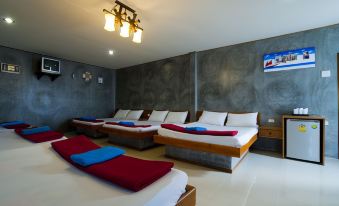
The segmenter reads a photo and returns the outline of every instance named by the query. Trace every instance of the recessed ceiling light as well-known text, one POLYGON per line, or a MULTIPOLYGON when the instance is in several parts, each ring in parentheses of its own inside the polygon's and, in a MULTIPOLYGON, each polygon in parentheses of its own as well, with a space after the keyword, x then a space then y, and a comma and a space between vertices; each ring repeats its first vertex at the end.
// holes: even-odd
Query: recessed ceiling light
POLYGON ((14 23, 14 20, 10 17, 6 17, 2 19, 4 20, 3 21, 8 24, 10 24, 14 23))
POLYGON ((114 50, 110 50, 108 51, 109 55, 114 55, 114 50))

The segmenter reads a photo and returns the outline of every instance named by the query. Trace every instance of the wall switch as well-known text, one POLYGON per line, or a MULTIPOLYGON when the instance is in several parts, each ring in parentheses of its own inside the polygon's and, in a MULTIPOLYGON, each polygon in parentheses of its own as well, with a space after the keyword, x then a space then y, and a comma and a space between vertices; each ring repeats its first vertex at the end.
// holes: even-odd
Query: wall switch
POLYGON ((323 70, 325 71, 321 71, 321 77, 323 78, 327 78, 331 76, 331 71, 329 70, 323 70))
POLYGON ((275 121, 275 120, 271 118, 269 119, 268 120, 269 123, 274 123, 275 121))
POLYGON ((329 121, 327 120, 325 120, 325 126, 328 126, 329 125, 329 121))

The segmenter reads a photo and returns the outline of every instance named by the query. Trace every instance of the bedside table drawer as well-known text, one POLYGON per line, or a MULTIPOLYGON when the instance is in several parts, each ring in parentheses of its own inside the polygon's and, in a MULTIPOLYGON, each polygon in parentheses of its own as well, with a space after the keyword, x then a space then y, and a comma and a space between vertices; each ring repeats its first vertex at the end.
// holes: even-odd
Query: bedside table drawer
POLYGON ((259 137, 265 137, 269 138, 282 139, 282 133, 281 128, 260 128, 259 131, 259 137))

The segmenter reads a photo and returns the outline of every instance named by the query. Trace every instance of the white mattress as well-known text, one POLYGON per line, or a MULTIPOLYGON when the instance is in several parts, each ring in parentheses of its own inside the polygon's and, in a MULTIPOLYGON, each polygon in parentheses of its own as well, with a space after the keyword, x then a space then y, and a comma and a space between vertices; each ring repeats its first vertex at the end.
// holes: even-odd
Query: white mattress
MULTIPOLYGON (((142 132, 157 131, 162 123, 162 122, 144 121, 133 121, 127 120, 130 122, 134 122, 136 126, 137 125, 152 125, 152 126, 144 128, 140 127, 126 127, 118 125, 116 125, 104 124, 103 127, 117 129, 126 131, 137 132, 142 132)), ((114 121, 117 122, 119 121, 114 121)))
POLYGON ((33 144, 22 139, 12 132, 1 132, 0 137, 0 206, 24 206, 28 205, 41 206, 58 206, 62 205, 67 206, 138 206, 142 205, 151 206, 174 206, 180 197, 185 191, 188 179, 186 173, 175 169, 148 187, 136 193, 128 191, 105 181, 100 180, 77 169, 64 160, 50 147, 50 143, 33 144))
POLYGON ((220 126, 212 125, 196 122, 192 123, 186 124, 178 124, 179 126, 190 127, 204 127, 209 130, 226 131, 235 130, 239 133, 235 136, 219 136, 201 135, 197 135, 185 133, 178 132, 163 128, 158 129, 158 134, 164 136, 180 139, 194 141, 214 144, 234 147, 239 148, 248 143, 252 137, 258 133, 258 127, 238 127, 220 126))
POLYGON ((92 122, 84 121, 73 119, 72 121, 76 123, 87 125, 102 125, 106 122, 109 122, 120 121, 120 120, 113 118, 102 118, 97 120, 104 120, 104 122, 92 122))

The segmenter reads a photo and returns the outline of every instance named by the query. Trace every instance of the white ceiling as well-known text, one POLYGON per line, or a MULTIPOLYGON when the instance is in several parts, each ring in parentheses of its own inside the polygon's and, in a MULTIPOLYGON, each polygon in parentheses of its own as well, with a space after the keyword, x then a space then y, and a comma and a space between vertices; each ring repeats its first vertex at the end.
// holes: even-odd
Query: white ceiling
POLYGON ((240 43, 324 26, 339 23, 339 0, 207 0, 120 0, 135 9, 139 14, 144 31, 143 44, 134 44, 131 39, 121 38, 117 32, 111 33, 103 30, 104 20, 102 9, 110 9, 113 5, 113 0, 0 0, 0 16, 11 16, 17 21, 12 25, 0 24, 0 45, 44 54, 81 62, 115 69, 179 55, 194 51, 198 51, 240 43), (113 58, 106 53, 112 48, 117 52, 113 58))

